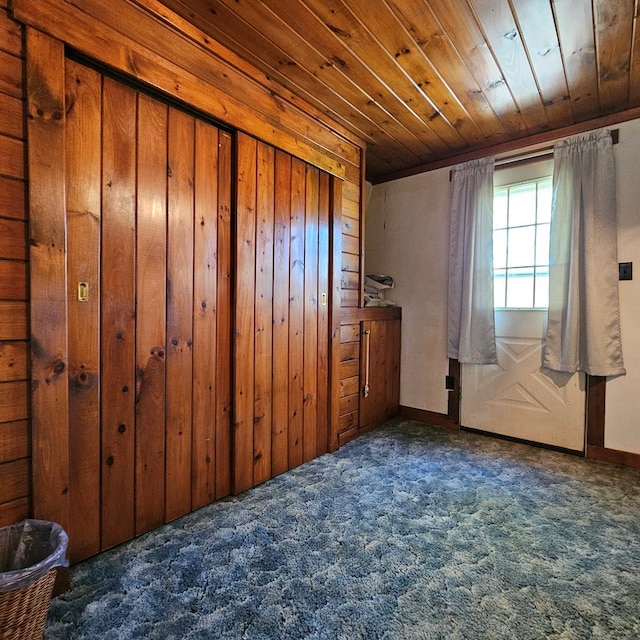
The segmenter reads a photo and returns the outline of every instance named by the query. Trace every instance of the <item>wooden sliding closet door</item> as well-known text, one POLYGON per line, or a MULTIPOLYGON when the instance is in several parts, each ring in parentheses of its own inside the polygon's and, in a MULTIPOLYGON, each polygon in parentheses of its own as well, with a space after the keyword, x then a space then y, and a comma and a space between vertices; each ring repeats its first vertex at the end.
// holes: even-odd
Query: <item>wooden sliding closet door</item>
POLYGON ((237 223, 235 357, 234 493, 240 492, 326 452, 329 444, 329 351, 330 259, 331 177, 318 169, 240 133, 237 138, 237 223))
POLYGON ((118 543, 230 493, 231 425, 231 137, 210 124, 77 63, 66 60, 66 163, 68 272, 70 549, 74 562, 118 543))
MULTIPOLYGON (((330 411, 337 422, 336 385, 339 379, 341 182, 315 167, 240 133, 234 150, 232 136, 200 118, 68 58, 56 86, 65 106, 55 135, 32 123, 30 161, 36 176, 43 157, 47 170, 58 162, 59 236, 52 250, 65 245, 55 275, 43 270, 50 263, 36 252, 34 281, 45 291, 48 276, 67 282, 67 295, 38 327, 50 324, 61 331, 53 374, 65 377, 65 358, 68 354, 68 389, 64 389, 64 412, 55 421, 55 436, 38 455, 34 475, 34 516, 48 518, 57 508, 70 534, 70 557, 74 563, 233 492, 237 493, 335 448, 335 431, 330 431, 330 411), (46 482, 52 460, 62 481, 46 482)), ((32 341, 37 383, 50 383, 48 344, 32 341)), ((34 422, 41 431, 47 423, 40 417, 34 422)), ((47 200, 34 189, 40 207, 47 200)), ((38 314, 51 307, 39 304, 38 314)))

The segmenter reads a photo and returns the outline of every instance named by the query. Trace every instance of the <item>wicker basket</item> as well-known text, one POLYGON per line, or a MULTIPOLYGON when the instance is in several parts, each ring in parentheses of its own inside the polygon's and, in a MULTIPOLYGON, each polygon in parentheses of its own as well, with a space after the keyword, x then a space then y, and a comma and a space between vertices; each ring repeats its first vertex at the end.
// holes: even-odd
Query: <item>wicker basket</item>
POLYGON ((49 608, 57 571, 53 568, 27 587, 0 593, 0 640, 38 640, 42 638, 49 608))

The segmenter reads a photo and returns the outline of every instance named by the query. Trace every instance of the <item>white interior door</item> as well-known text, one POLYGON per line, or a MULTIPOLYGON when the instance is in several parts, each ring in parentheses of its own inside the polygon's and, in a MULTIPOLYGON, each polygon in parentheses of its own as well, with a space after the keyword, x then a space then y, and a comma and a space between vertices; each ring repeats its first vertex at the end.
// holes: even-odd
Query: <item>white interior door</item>
POLYGON ((466 427, 577 451, 584 451, 586 398, 584 374, 566 374, 542 369, 542 347, 546 321, 546 310, 496 310, 496 335, 498 354, 498 365, 476 365, 462 364, 461 369, 461 424, 466 427))

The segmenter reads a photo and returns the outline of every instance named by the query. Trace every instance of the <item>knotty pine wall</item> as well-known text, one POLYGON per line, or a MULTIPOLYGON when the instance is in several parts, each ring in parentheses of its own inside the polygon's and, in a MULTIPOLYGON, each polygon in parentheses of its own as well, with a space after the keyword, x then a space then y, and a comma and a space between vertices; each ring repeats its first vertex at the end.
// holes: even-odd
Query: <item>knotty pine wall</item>
MULTIPOLYGON (((72 47, 76 51, 171 96, 343 179, 343 202, 341 266, 341 305, 347 309, 359 306, 361 297, 361 198, 364 170, 364 143, 285 90, 153 0, 120 0, 110 3, 88 0, 81 9, 68 3, 45 0, 14 0, 9 11, 9 0, 0 0, 0 527, 32 514, 31 451, 39 442, 31 442, 31 397, 30 390, 29 321, 27 172, 25 168, 26 88, 23 83, 26 53, 25 38, 27 24, 72 47)), ((360 338, 347 330, 342 337, 351 362, 334 367, 334 373, 352 379, 338 393, 353 396, 353 372, 358 370, 359 349, 347 343, 360 338)), ((340 404, 340 412, 348 407, 340 422, 357 420, 357 402, 352 398, 340 404)))
MULTIPOLYGON (((362 242, 361 237, 363 228, 360 215, 360 190, 355 188, 355 185, 347 183, 343 192, 342 242, 342 307, 346 310, 358 307, 360 302, 362 264, 361 255, 362 242)), ((347 318, 343 315, 341 331, 340 366, 340 393, 338 435, 358 427, 359 423, 360 381, 359 377, 360 363, 360 323, 347 318)))
POLYGON ((26 517, 30 511, 30 435, 28 295, 28 243, 25 171, 24 89, 22 85, 24 56, 22 27, 10 19, 7 13, 7 0, 0 0, 0 526, 12 523, 26 517))

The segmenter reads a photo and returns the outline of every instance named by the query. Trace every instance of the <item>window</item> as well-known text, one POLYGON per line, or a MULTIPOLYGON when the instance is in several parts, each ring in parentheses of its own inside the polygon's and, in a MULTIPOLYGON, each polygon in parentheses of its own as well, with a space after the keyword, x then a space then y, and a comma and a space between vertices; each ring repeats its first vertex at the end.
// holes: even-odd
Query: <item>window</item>
POLYGON ((549 263, 549 241, 552 191, 551 160, 538 163, 496 171, 494 195, 494 308, 519 309, 546 309, 548 305, 549 263), (519 177, 518 181, 509 181, 519 177))

